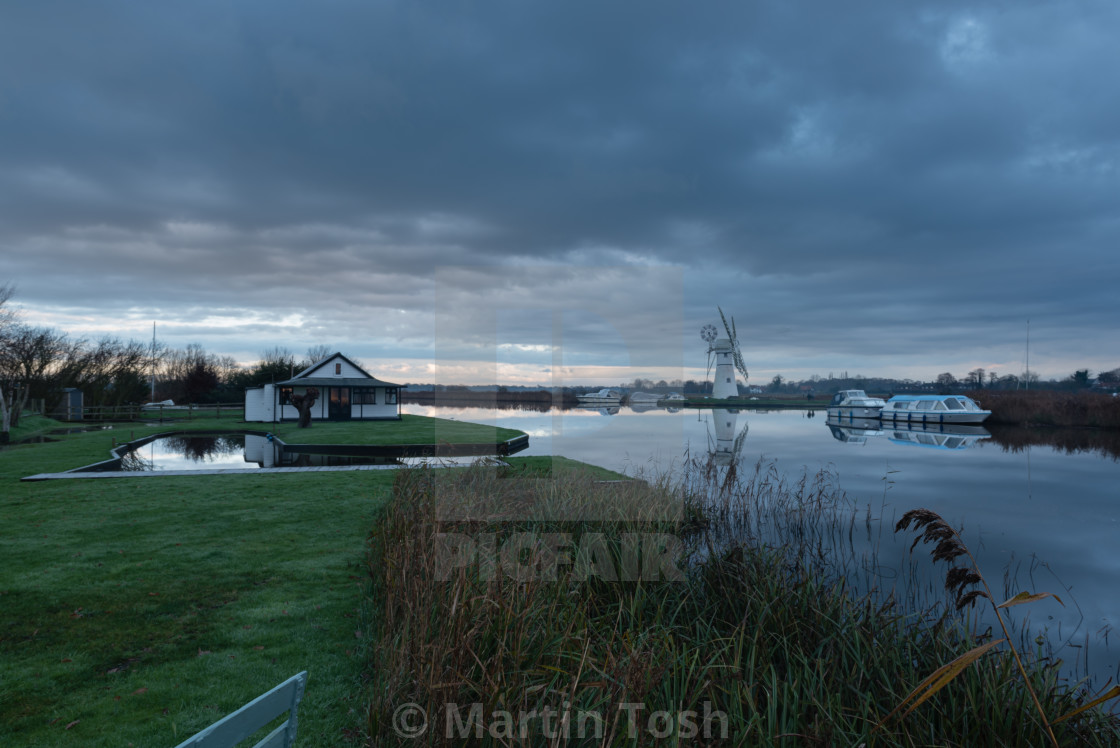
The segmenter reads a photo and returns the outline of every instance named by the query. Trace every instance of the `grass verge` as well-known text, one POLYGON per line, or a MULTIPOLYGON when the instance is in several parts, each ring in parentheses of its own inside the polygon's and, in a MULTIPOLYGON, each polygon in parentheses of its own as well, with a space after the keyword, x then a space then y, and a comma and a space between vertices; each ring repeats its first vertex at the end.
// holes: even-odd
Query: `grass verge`
MULTIPOLYGON (((166 746, 175 744, 300 670, 310 670, 308 690, 300 712, 300 746, 352 745, 361 729, 359 694, 368 659, 368 589, 360 563, 369 530, 388 499, 392 476, 379 472, 210 476, 19 483, 24 474, 60 471, 106 458, 111 444, 166 430, 168 426, 118 425, 112 430, 60 436, 56 442, 10 446, 0 451, 0 546, 5 550, 0 579, 0 739, 3 746, 166 746)), ((224 418, 174 424, 174 429, 206 430, 246 426, 224 418)), ((58 424, 25 419, 20 428, 46 432, 58 424)))

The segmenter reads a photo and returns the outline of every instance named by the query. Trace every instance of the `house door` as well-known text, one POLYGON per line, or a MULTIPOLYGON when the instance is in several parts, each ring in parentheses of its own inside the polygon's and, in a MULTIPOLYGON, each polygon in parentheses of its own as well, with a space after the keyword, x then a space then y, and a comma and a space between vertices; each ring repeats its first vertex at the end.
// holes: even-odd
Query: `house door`
POLYGON ((346 387, 329 387, 328 410, 328 418, 332 420, 343 420, 350 419, 351 415, 350 398, 350 389, 346 387))

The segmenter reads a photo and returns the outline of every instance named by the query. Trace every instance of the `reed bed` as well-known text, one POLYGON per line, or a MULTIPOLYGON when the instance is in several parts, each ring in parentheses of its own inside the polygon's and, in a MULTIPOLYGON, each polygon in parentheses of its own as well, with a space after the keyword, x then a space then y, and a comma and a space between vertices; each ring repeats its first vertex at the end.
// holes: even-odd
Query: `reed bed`
MULTIPOLYGON (((892 599, 853 593, 837 570, 829 543, 855 515, 828 472, 790 479, 761 462, 752 472, 698 460, 686 464, 673 481, 596 482, 588 476, 512 477, 481 467, 458 471, 411 470, 398 474, 393 501, 371 536, 368 571, 373 582, 375 659, 370 668, 367 738, 372 745, 517 745, 1020 746, 1042 744, 1046 729, 1013 659, 998 650, 979 660, 903 719, 891 714, 929 673, 982 643, 951 615, 907 609, 892 599)), ((1087 697, 1065 683, 1045 657, 1025 658, 1026 675, 1050 720, 1085 704, 1087 697)), ((1059 745, 1108 746, 1120 741, 1120 727, 1114 718, 1094 707, 1052 727, 1059 745)))
POLYGON ((1048 391, 1002 391, 981 390, 965 393, 993 412, 986 423, 1001 424, 1082 427, 1086 426, 1111 429, 1120 429, 1120 399, 1104 393, 1048 391))

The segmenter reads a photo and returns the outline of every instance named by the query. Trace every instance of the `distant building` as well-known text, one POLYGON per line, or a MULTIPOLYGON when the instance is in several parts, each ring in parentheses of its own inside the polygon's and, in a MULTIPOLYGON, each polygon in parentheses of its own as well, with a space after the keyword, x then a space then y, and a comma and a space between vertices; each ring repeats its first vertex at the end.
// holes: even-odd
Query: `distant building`
POLYGON ((378 380, 340 353, 335 353, 308 367, 287 381, 245 389, 245 420, 253 422, 298 421, 299 412, 290 402, 291 395, 304 393, 313 386, 320 394, 311 411, 312 420, 400 420, 400 392, 405 385, 378 380))
POLYGON ((58 420, 70 421, 83 419, 84 405, 84 396, 81 390, 74 388, 64 388, 62 391, 62 396, 58 404, 48 416, 58 420))

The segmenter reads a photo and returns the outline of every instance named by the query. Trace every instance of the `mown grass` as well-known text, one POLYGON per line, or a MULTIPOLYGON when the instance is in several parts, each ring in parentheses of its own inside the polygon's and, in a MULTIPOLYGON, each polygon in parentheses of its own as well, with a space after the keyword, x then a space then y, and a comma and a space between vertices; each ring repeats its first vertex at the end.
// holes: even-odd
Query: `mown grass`
POLYGON ((288 444, 312 444, 335 443, 385 445, 405 444, 409 445, 441 443, 461 444, 466 443, 497 443, 522 435, 523 432, 512 429, 431 417, 403 414, 400 421, 372 421, 314 422, 309 428, 301 429, 294 423, 268 424, 256 424, 255 427, 271 431, 288 444))
MULTIPOLYGON (((762 470, 744 476, 709 465, 698 466, 680 486, 596 483, 582 476, 529 481, 478 470, 439 474, 417 471, 399 474, 392 505, 371 541, 369 569, 381 607, 367 728, 373 745, 553 745, 541 714, 570 715, 570 745, 697 744, 767 746, 1023 746, 1044 744, 1045 731, 1010 657, 995 653, 975 664, 908 717, 877 726, 925 676, 975 645, 977 639, 955 620, 902 609, 892 601, 853 595, 816 560, 812 527, 840 505, 820 481, 785 482, 762 470), (667 573, 623 575, 635 536, 676 537, 682 542, 678 579, 667 573), (417 704, 429 718, 428 729, 419 739, 401 737, 400 708, 417 704), (578 560, 590 537, 607 543, 609 561, 598 575, 578 560), (631 731, 627 704, 641 705, 636 734, 631 731), (524 728, 504 722, 504 713, 530 715, 524 728), (703 717, 718 712, 726 715, 726 724, 714 718, 705 740, 703 717), (559 554, 549 533, 563 534, 569 546, 559 554), (656 712, 669 713, 669 725, 645 721, 656 712), (581 738, 576 720, 587 713, 601 717, 587 721, 581 738), (468 708, 480 704, 478 726, 469 723, 468 708), (517 553, 504 555, 505 544, 517 539, 517 553), (690 726, 673 715, 695 714, 690 726), (447 721, 452 708, 461 722, 447 721)), ((1118 722, 1097 709, 1053 727, 1061 745, 1109 746, 1120 740, 1118 722)), ((1068 712, 1082 700, 1044 659, 1028 664, 1029 675, 1050 718, 1068 712)))
MULTIPOLYGON (((176 743, 302 669, 311 673, 300 716, 300 746, 350 745, 361 730, 359 696, 368 658, 366 574, 361 566, 366 537, 388 498, 392 476, 380 471, 19 482, 21 475, 64 470, 107 458, 111 445, 169 428, 118 423, 113 430, 63 436, 56 442, 14 445, 0 451, 0 545, 4 552, 0 583, 0 746, 168 746, 176 743)), ((177 423, 173 429, 206 430, 244 426, 224 418, 177 423)), ((20 437, 49 431, 62 424, 29 418, 22 421, 20 437)))

